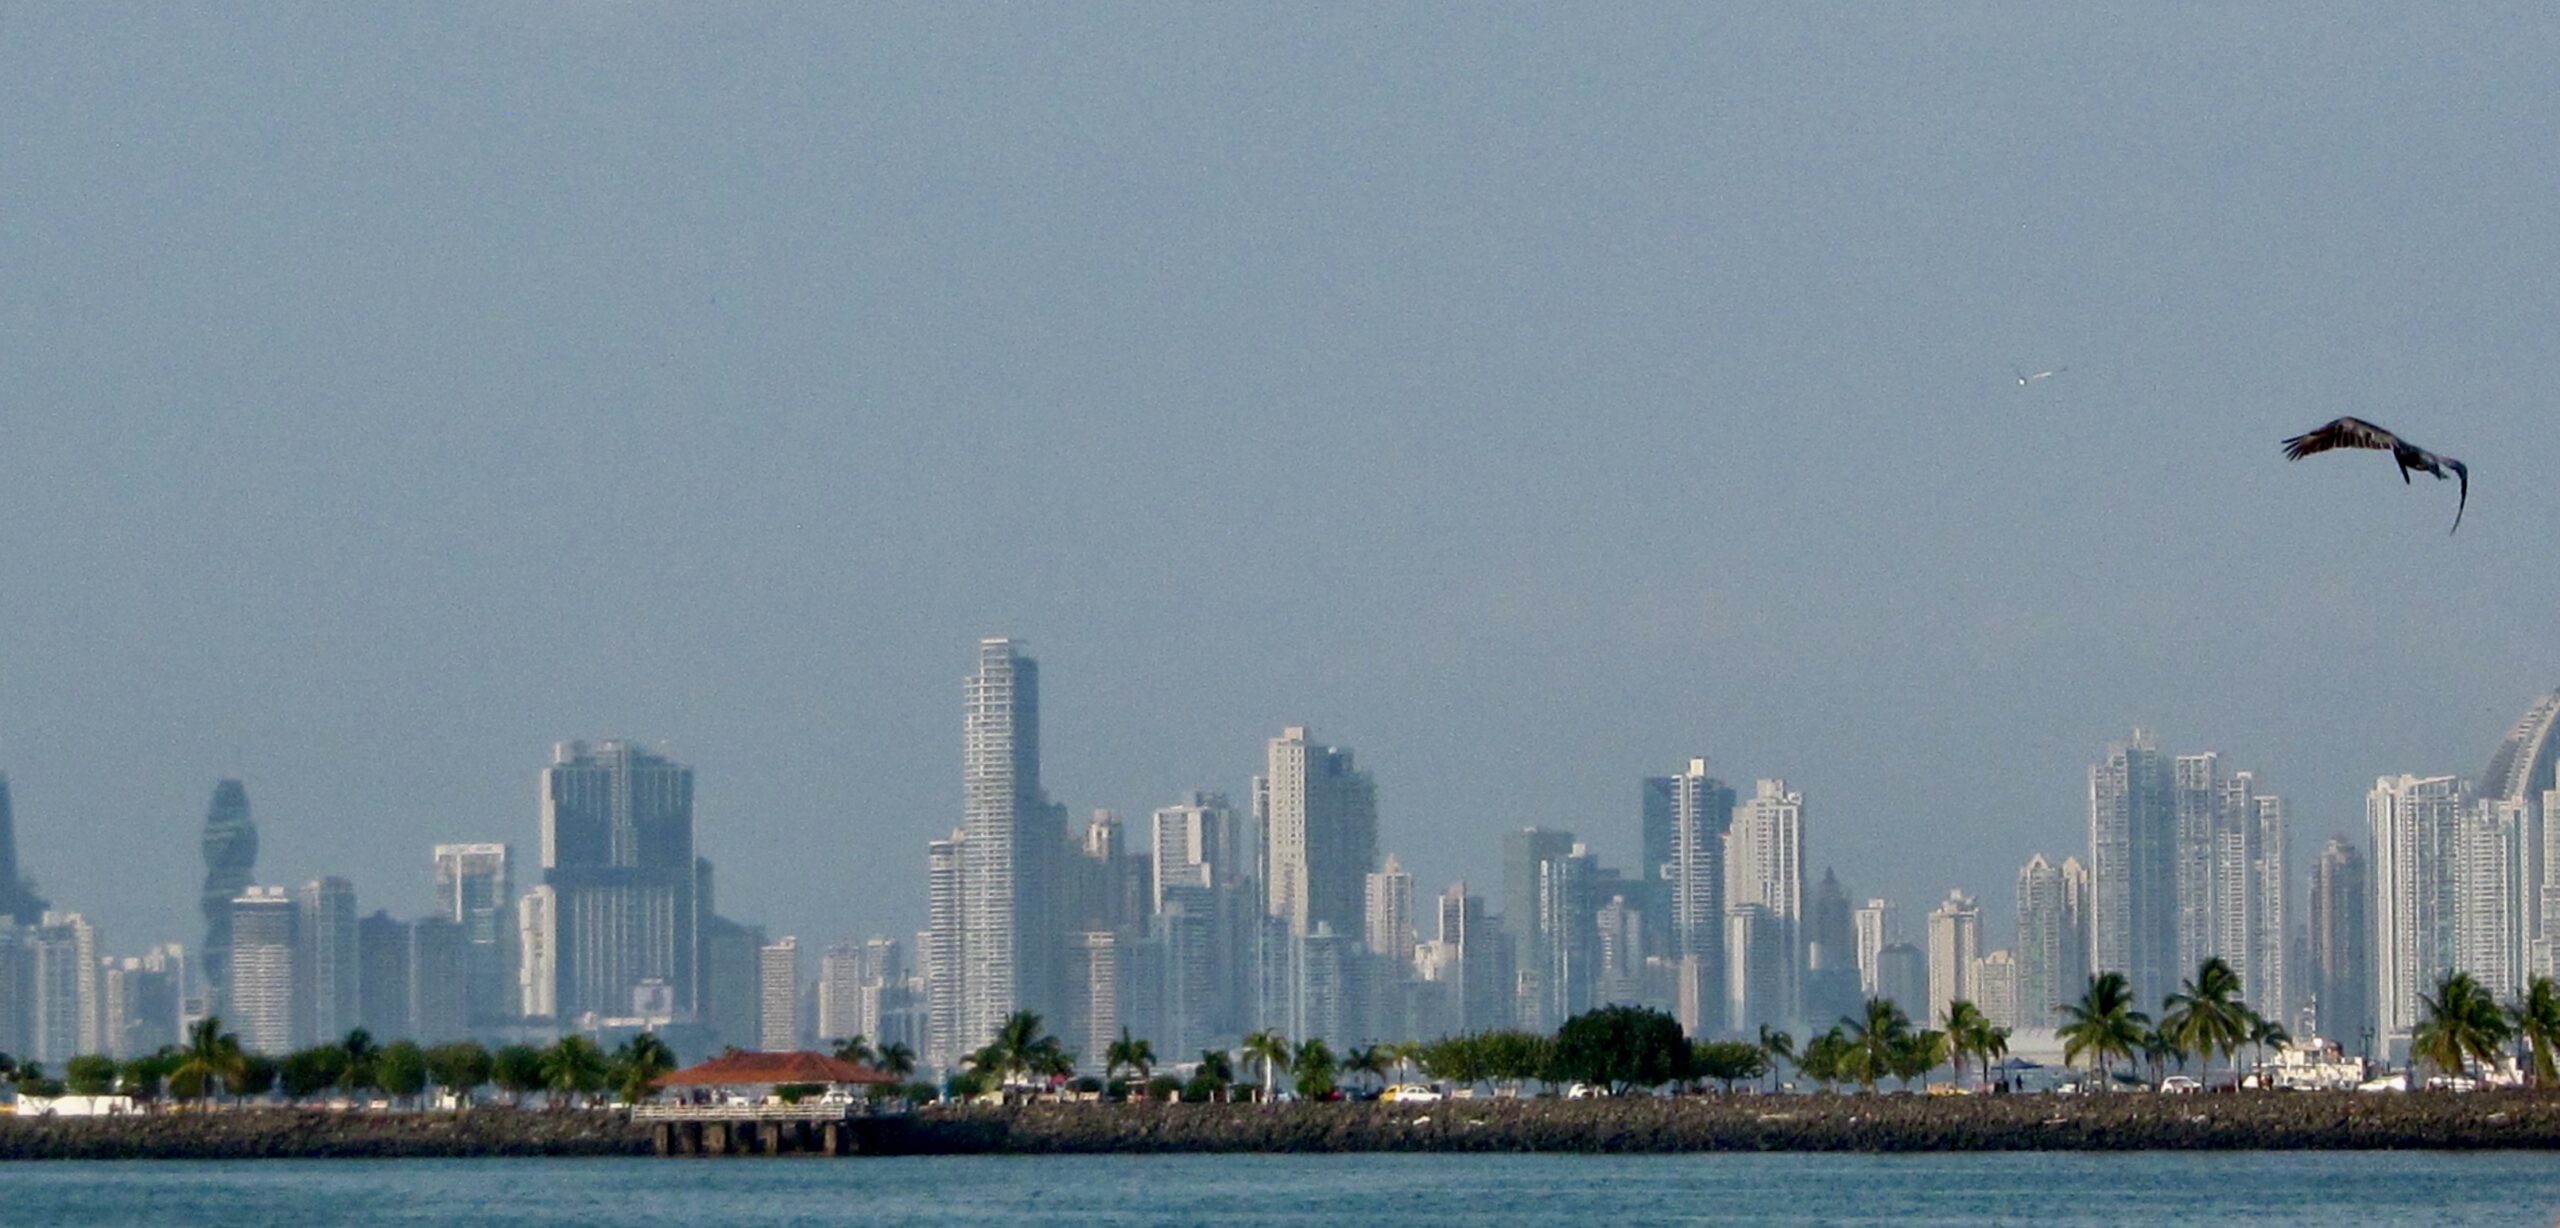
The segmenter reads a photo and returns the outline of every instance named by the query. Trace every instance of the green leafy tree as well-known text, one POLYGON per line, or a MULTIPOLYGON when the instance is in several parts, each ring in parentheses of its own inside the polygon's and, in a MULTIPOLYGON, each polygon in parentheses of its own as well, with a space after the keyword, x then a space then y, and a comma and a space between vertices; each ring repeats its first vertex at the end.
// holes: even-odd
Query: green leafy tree
POLYGON ((2130 1064, 2142 1048, 2150 1017, 2134 1008, 2130 986, 2122 973, 2109 971, 2091 976, 2080 1001, 2059 1007, 2064 1019, 2058 1033, 2064 1044, 2065 1064, 2076 1065, 2085 1056, 2104 1086, 2110 1071, 2110 1059, 2122 1059, 2130 1064))
POLYGON ((2190 1054, 2176 1039, 2155 1026, 2145 1031, 2141 1040, 2140 1051, 2150 1080, 2155 1083, 2164 1078, 2169 1067, 2173 1064, 2182 1069, 2190 1054))
POLYGON ((1394 1065, 1393 1045, 1371 1045, 1353 1048, 1344 1056, 1343 1067, 1346 1073, 1359 1077, 1364 1088, 1368 1080, 1375 1079, 1383 1088, 1394 1065))
POLYGON ((1293 1052, 1285 1036, 1276 1030, 1260 1030, 1243 1037, 1243 1057, 1248 1064, 1260 1066, 1262 1087, 1261 1098, 1267 1102, 1276 1096, 1276 1077, 1291 1067, 1293 1052))
POLYGON ((1486 1072, 1497 1084, 1516 1094, 1526 1082, 1544 1078, 1552 1072, 1553 1038, 1538 1033, 1516 1030, 1486 1032, 1479 1035, 1486 1072))
POLYGON ((72 1057, 65 1065, 64 1074, 66 1085, 71 1094, 87 1096, 105 1096, 114 1093, 118 1066, 112 1057, 93 1054, 72 1057))
POLYGON ((414 1041, 401 1039, 384 1046, 374 1061, 375 1077, 380 1089, 394 1098, 395 1103, 412 1102, 424 1092, 429 1084, 430 1074, 424 1049, 414 1041))
POLYGON ((427 1050, 426 1055, 429 1077, 461 1106, 468 1107, 474 1092, 491 1081, 494 1073, 494 1058, 484 1047, 472 1040, 441 1044, 427 1050))
POLYGON ((165 1047, 160 1051, 130 1059, 118 1068, 119 1083, 123 1092, 141 1102, 155 1101, 163 1092, 169 1073, 176 1065, 176 1050, 172 1047, 165 1047))
POLYGON ((1329 1097, 1337 1087, 1338 1058, 1322 1038, 1309 1038, 1298 1045, 1292 1059, 1291 1070, 1295 1087, 1299 1095, 1307 1099, 1323 1099, 1329 1097))
POLYGON ((1695 1046, 1691 1066, 1697 1077, 1722 1082, 1724 1093, 1731 1094, 1739 1082, 1755 1079, 1766 1073, 1769 1065, 1766 1051, 1755 1042, 1729 1040, 1702 1042, 1695 1046))
POLYGON ((1420 1058, 1422 1069, 1433 1078, 1471 1089, 1486 1082, 1492 1077, 1483 1041, 1478 1035, 1464 1035, 1443 1038, 1423 1046, 1420 1058))
POLYGON ((1925 1081, 1929 1073, 1948 1061, 1950 1050, 1950 1039, 1947 1033, 1938 1029, 1924 1029, 1906 1034, 1892 1049, 1889 1064, 1890 1072, 1908 1088, 1915 1080, 1925 1081))
POLYGON ((382 1086, 377 1075, 376 1064, 382 1051, 368 1030, 358 1026, 350 1030, 338 1044, 342 1057, 339 1087, 351 1095, 362 1090, 378 1090, 382 1086))
POLYGON ((2447 1076, 2461 1075, 2472 1062, 2492 1063, 2509 1036, 2508 1020, 2487 991, 2469 973, 2455 972, 2439 980, 2434 994, 2420 994, 2420 1019, 2412 1034, 2411 1053, 2447 1076))
POLYGON ((1689 1079, 1692 1048, 1676 1020, 1666 1012, 1618 1004, 1579 1014, 1565 1021, 1552 1043, 1551 1070, 1557 1078, 1605 1088, 1614 1095, 1636 1088, 1651 1088, 1689 1079))
POLYGON ((13 1086, 20 1097, 57 1098, 67 1092, 66 1085, 60 1080, 49 1076, 38 1061, 21 1061, 13 1070, 13 1086))
POLYGON ((1806 1077, 1814 1080, 1826 1092, 1832 1091, 1843 1078, 1852 1077, 1843 1073, 1851 1045, 1848 1035, 1842 1027, 1836 1026, 1806 1042, 1797 1060, 1798 1069, 1806 1077))
POLYGON ((279 1063, 274 1059, 262 1054, 247 1054, 241 1060, 240 1073, 236 1088, 238 1094, 243 1097, 261 1097, 273 1090, 279 1076, 279 1063))
POLYGON ((191 1024, 187 1043, 169 1079, 173 1092, 182 1098, 195 1099, 223 1095, 227 1090, 236 1093, 244 1076, 245 1056, 235 1035, 222 1031, 219 1016, 207 1016, 191 1024))
POLYGON ((288 1101, 297 1101, 323 1093, 337 1086, 346 1062, 345 1053, 335 1045, 323 1045, 291 1052, 280 1062, 279 1081, 281 1092, 288 1101))
POLYGON ((862 1066, 874 1065, 875 1056, 872 1046, 865 1035, 857 1034, 836 1041, 831 1055, 838 1060, 862 1066))
POLYGON ((491 1079, 500 1090, 509 1096, 511 1105, 521 1107, 526 1096, 547 1087, 547 1066, 545 1050, 526 1044, 504 1045, 492 1055, 491 1079))

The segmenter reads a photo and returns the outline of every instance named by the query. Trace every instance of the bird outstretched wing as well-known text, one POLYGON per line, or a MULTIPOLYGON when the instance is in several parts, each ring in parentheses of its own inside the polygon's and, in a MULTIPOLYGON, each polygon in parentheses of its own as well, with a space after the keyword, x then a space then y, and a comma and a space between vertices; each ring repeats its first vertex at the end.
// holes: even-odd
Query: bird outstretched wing
POLYGON ((2447 457, 2437 457, 2441 464, 2454 472, 2458 480, 2459 489, 2457 511, 2457 516, 2449 533, 2457 531, 2467 504, 2467 467, 2463 462, 2447 457))
POLYGON ((2389 430, 2355 417, 2342 417, 2312 431, 2281 441, 2288 461, 2339 448, 2357 448, 2396 451, 2405 445, 2389 430))

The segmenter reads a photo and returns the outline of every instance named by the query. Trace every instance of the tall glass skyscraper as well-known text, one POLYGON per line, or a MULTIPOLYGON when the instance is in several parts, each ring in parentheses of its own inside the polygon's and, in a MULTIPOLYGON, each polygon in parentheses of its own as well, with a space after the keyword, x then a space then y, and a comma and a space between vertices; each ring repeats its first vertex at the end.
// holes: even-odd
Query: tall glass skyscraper
POLYGON ((977 668, 966 679, 963 770, 964 806, 959 853, 960 902, 955 1053, 984 1045, 1015 1010, 1030 1010, 1050 1019, 1063 1019, 1062 865, 1065 853, 1063 808, 1051 804, 1040 786, 1038 666, 1013 640, 994 636, 980 641, 977 668))
POLYGON ((468 969, 465 1003, 467 1016, 474 1025, 504 1023, 520 1015, 515 966, 518 941, 511 875, 511 849, 500 842, 433 845, 435 903, 431 914, 461 925, 468 969))
POLYGON ((8 782, 5 773, 0 773, 0 919, 23 926, 39 924, 48 902, 35 894, 32 883, 20 874, 8 782))
POLYGON ((225 779, 217 784, 209 808, 202 839, 206 871, 199 904, 208 929, 199 962, 213 1009, 221 1009, 220 999, 230 985, 229 966, 232 950, 233 904, 250 886, 258 850, 257 836, 243 782, 225 779))

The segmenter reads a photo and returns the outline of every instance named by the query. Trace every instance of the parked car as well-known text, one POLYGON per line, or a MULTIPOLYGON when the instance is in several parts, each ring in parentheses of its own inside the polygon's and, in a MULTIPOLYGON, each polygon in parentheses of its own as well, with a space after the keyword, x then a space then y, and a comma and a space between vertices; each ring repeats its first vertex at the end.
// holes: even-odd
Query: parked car
POLYGON ((2181 1075, 2172 1075, 2162 1080, 2158 1087, 2158 1091, 2165 1094, 2187 1094, 2202 1091, 2202 1086, 2196 1079, 2181 1075))
POLYGON ((1443 1100, 1443 1094, 1435 1087, 1423 1084, 1398 1084, 1386 1088, 1378 1098, 1385 1102, 1408 1103, 1435 1102, 1443 1100))
POLYGON ((1563 1094, 1566 1099, 1579 1099, 1602 1098, 1607 1095, 1606 1088, 1577 1082, 1567 1086, 1563 1094))

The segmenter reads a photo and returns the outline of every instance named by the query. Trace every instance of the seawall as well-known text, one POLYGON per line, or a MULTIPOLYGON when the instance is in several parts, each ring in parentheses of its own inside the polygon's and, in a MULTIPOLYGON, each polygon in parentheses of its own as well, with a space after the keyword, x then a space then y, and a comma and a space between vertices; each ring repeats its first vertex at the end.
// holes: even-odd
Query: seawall
POLYGON ((431 1157, 639 1155, 649 1153, 649 1135, 619 1111, 545 1111, 484 1107, 465 1112, 377 1113, 261 1108, 94 1118, 0 1119, 0 1160, 72 1159, 426 1158, 431 1157))
MULTIPOLYGON (((2398 1095, 2335 1093, 1962 1097, 1821 1095, 1549 1100, 1475 1100, 1417 1104, 1049 1104, 928 1108, 911 1116, 860 1122, 855 1146, 861 1154, 1132 1154, 1284 1152, 1491 1152, 1658 1153, 1766 1151, 1882 1152, 2068 1150, 2560 1149, 2560 1096, 2500 1093, 2398 1095)), ((463 1113, 360 1113, 263 1108, 92 1119, 0 1119, 0 1159, 177 1159, 626 1156, 651 1154, 651 1132, 616 1112, 479 1109, 463 1113)))
POLYGON ((2542 1149, 2560 1146, 2560 1098, 2522 1093, 2423 1094, 2265 1093, 2170 1096, 2123 1094, 2086 1097, 1750 1096, 1584 1100, 1470 1100, 1427 1104, 1109 1105, 1079 1104, 937 1109, 882 1126, 870 1150, 922 1153, 1376 1152, 1647 1152, 2365 1149, 2542 1149))

